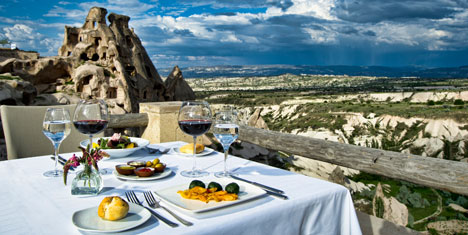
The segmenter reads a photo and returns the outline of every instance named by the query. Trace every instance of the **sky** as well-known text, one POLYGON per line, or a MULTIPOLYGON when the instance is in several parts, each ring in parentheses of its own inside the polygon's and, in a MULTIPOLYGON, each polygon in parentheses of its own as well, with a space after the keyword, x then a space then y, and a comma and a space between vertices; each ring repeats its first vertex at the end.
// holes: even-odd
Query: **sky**
POLYGON ((65 26, 81 27, 90 8, 94 6, 106 8, 109 13, 113 12, 131 17, 129 24, 141 40, 156 68, 185 67, 202 66, 280 64, 303 65, 343 65, 399 67, 403 66, 440 67, 452 67, 468 65, 468 0, 194 0, 134 0, 96 1, 10 0, 1 0, 0 5, 0 39, 7 38, 21 49, 38 51, 43 56, 53 56, 58 54, 58 48, 62 45, 65 26))

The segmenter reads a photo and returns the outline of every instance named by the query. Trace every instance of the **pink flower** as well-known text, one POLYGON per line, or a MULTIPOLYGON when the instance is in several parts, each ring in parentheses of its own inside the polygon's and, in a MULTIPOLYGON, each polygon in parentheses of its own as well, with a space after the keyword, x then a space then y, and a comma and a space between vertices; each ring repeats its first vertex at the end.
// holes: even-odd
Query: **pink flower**
POLYGON ((119 133, 114 133, 112 137, 111 136, 111 141, 119 141, 121 137, 121 134, 119 133))
POLYGON ((69 164, 73 167, 76 167, 80 165, 79 160, 75 155, 74 153, 73 155, 70 159, 70 163, 72 164, 69 164))

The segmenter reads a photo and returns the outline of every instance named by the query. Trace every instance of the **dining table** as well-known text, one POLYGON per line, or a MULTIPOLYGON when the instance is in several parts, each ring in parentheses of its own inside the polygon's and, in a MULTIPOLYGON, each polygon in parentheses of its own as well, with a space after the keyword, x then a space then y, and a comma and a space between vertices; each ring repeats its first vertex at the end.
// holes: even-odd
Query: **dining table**
MULTIPOLYGON (((55 163, 50 159, 51 155, 4 161, 0 162, 0 234, 96 234, 104 231, 86 231, 77 227, 74 215, 79 211, 98 206, 105 197, 118 196, 126 200, 126 193, 132 190, 145 207, 149 207, 142 192, 149 191, 154 192, 155 198, 159 200, 158 194, 179 185, 189 185, 194 178, 188 178, 180 175, 181 170, 192 169, 193 157, 180 154, 176 149, 188 143, 180 141, 155 144, 156 148, 171 150, 154 152, 142 149, 126 157, 103 159, 98 164, 100 169, 107 170, 102 176, 104 187, 98 195, 71 195, 71 183, 77 172, 83 169, 81 165, 69 173, 66 186, 62 177, 44 177, 42 173, 53 168, 55 163), (150 161, 156 158, 164 163, 171 172, 165 177, 149 180, 133 180, 118 178, 114 171, 116 165, 123 164, 133 160, 150 161)), ((195 212, 182 208, 168 200, 161 200, 161 204, 182 218, 194 224, 186 227, 162 208, 150 209, 179 225, 173 228, 153 216, 136 226, 117 234, 284 234, 318 234, 322 235, 351 234, 362 234, 349 190, 338 184, 277 168, 235 156, 228 156, 227 165, 241 178, 282 190, 288 199, 280 198, 266 193, 263 189, 251 184, 248 185, 262 194, 258 197, 205 211, 195 212)), ((214 151, 209 154, 196 157, 197 167, 211 173, 208 177, 195 178, 206 183, 222 178, 215 178, 212 173, 224 170, 224 154, 214 151)), ((75 154, 81 156, 81 152, 59 154, 67 160, 75 154)), ((230 178, 222 180, 237 182, 230 178)))

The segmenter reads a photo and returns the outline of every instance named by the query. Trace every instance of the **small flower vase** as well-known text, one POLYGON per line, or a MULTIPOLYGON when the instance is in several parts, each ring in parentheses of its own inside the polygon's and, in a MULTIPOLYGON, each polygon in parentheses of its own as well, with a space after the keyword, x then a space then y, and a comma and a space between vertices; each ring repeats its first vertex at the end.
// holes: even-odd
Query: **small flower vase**
POLYGON ((99 193, 103 187, 103 181, 98 171, 97 171, 89 165, 85 165, 85 167, 83 171, 78 172, 72 183, 71 192, 72 195, 95 195, 99 194, 99 193))

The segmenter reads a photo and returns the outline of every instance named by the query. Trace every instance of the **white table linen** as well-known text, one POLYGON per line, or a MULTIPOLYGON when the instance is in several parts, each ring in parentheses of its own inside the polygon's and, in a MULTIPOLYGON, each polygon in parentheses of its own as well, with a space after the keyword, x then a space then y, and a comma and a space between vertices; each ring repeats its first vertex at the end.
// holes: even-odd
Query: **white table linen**
MULTIPOLYGON (((165 203, 182 217, 194 223, 192 227, 186 227, 162 209, 155 210, 174 222, 181 224, 176 228, 171 228, 153 217, 141 226, 121 233, 126 234, 273 234, 361 234, 359 225, 349 191, 345 188, 339 185, 231 156, 228 160, 228 166, 236 170, 240 177, 278 188, 284 191, 290 200, 284 200, 270 196, 266 196, 249 202, 209 212, 196 214, 184 213, 165 203)), ((104 196, 120 196, 125 198, 125 191, 134 190, 141 201, 145 201, 142 192, 148 190, 154 191, 189 182, 193 179, 180 176, 179 171, 192 168, 193 158, 174 154, 150 154, 146 151, 141 150, 131 156, 123 158, 103 160, 99 164, 100 168, 113 169, 115 165, 132 160, 151 160, 157 157, 175 172, 172 176, 153 181, 121 181, 112 174, 103 175, 104 189, 98 196, 71 196, 70 187, 75 174, 69 174, 67 186, 63 184, 62 178, 45 178, 41 173, 53 167, 53 162, 46 156, 0 162, 0 234, 82 234, 72 223, 72 215, 76 211, 99 205, 104 196)), ((197 158, 197 166, 211 173, 223 170, 223 154, 216 152, 207 156, 197 158)), ((169 147, 182 146, 184 142, 161 143, 161 146, 169 147)), ((213 178, 212 174, 208 178, 204 177, 199 179, 206 182, 213 178)), ((71 152, 61 156, 68 158, 72 156, 71 152)), ((80 171, 81 167, 74 171, 80 171)))

